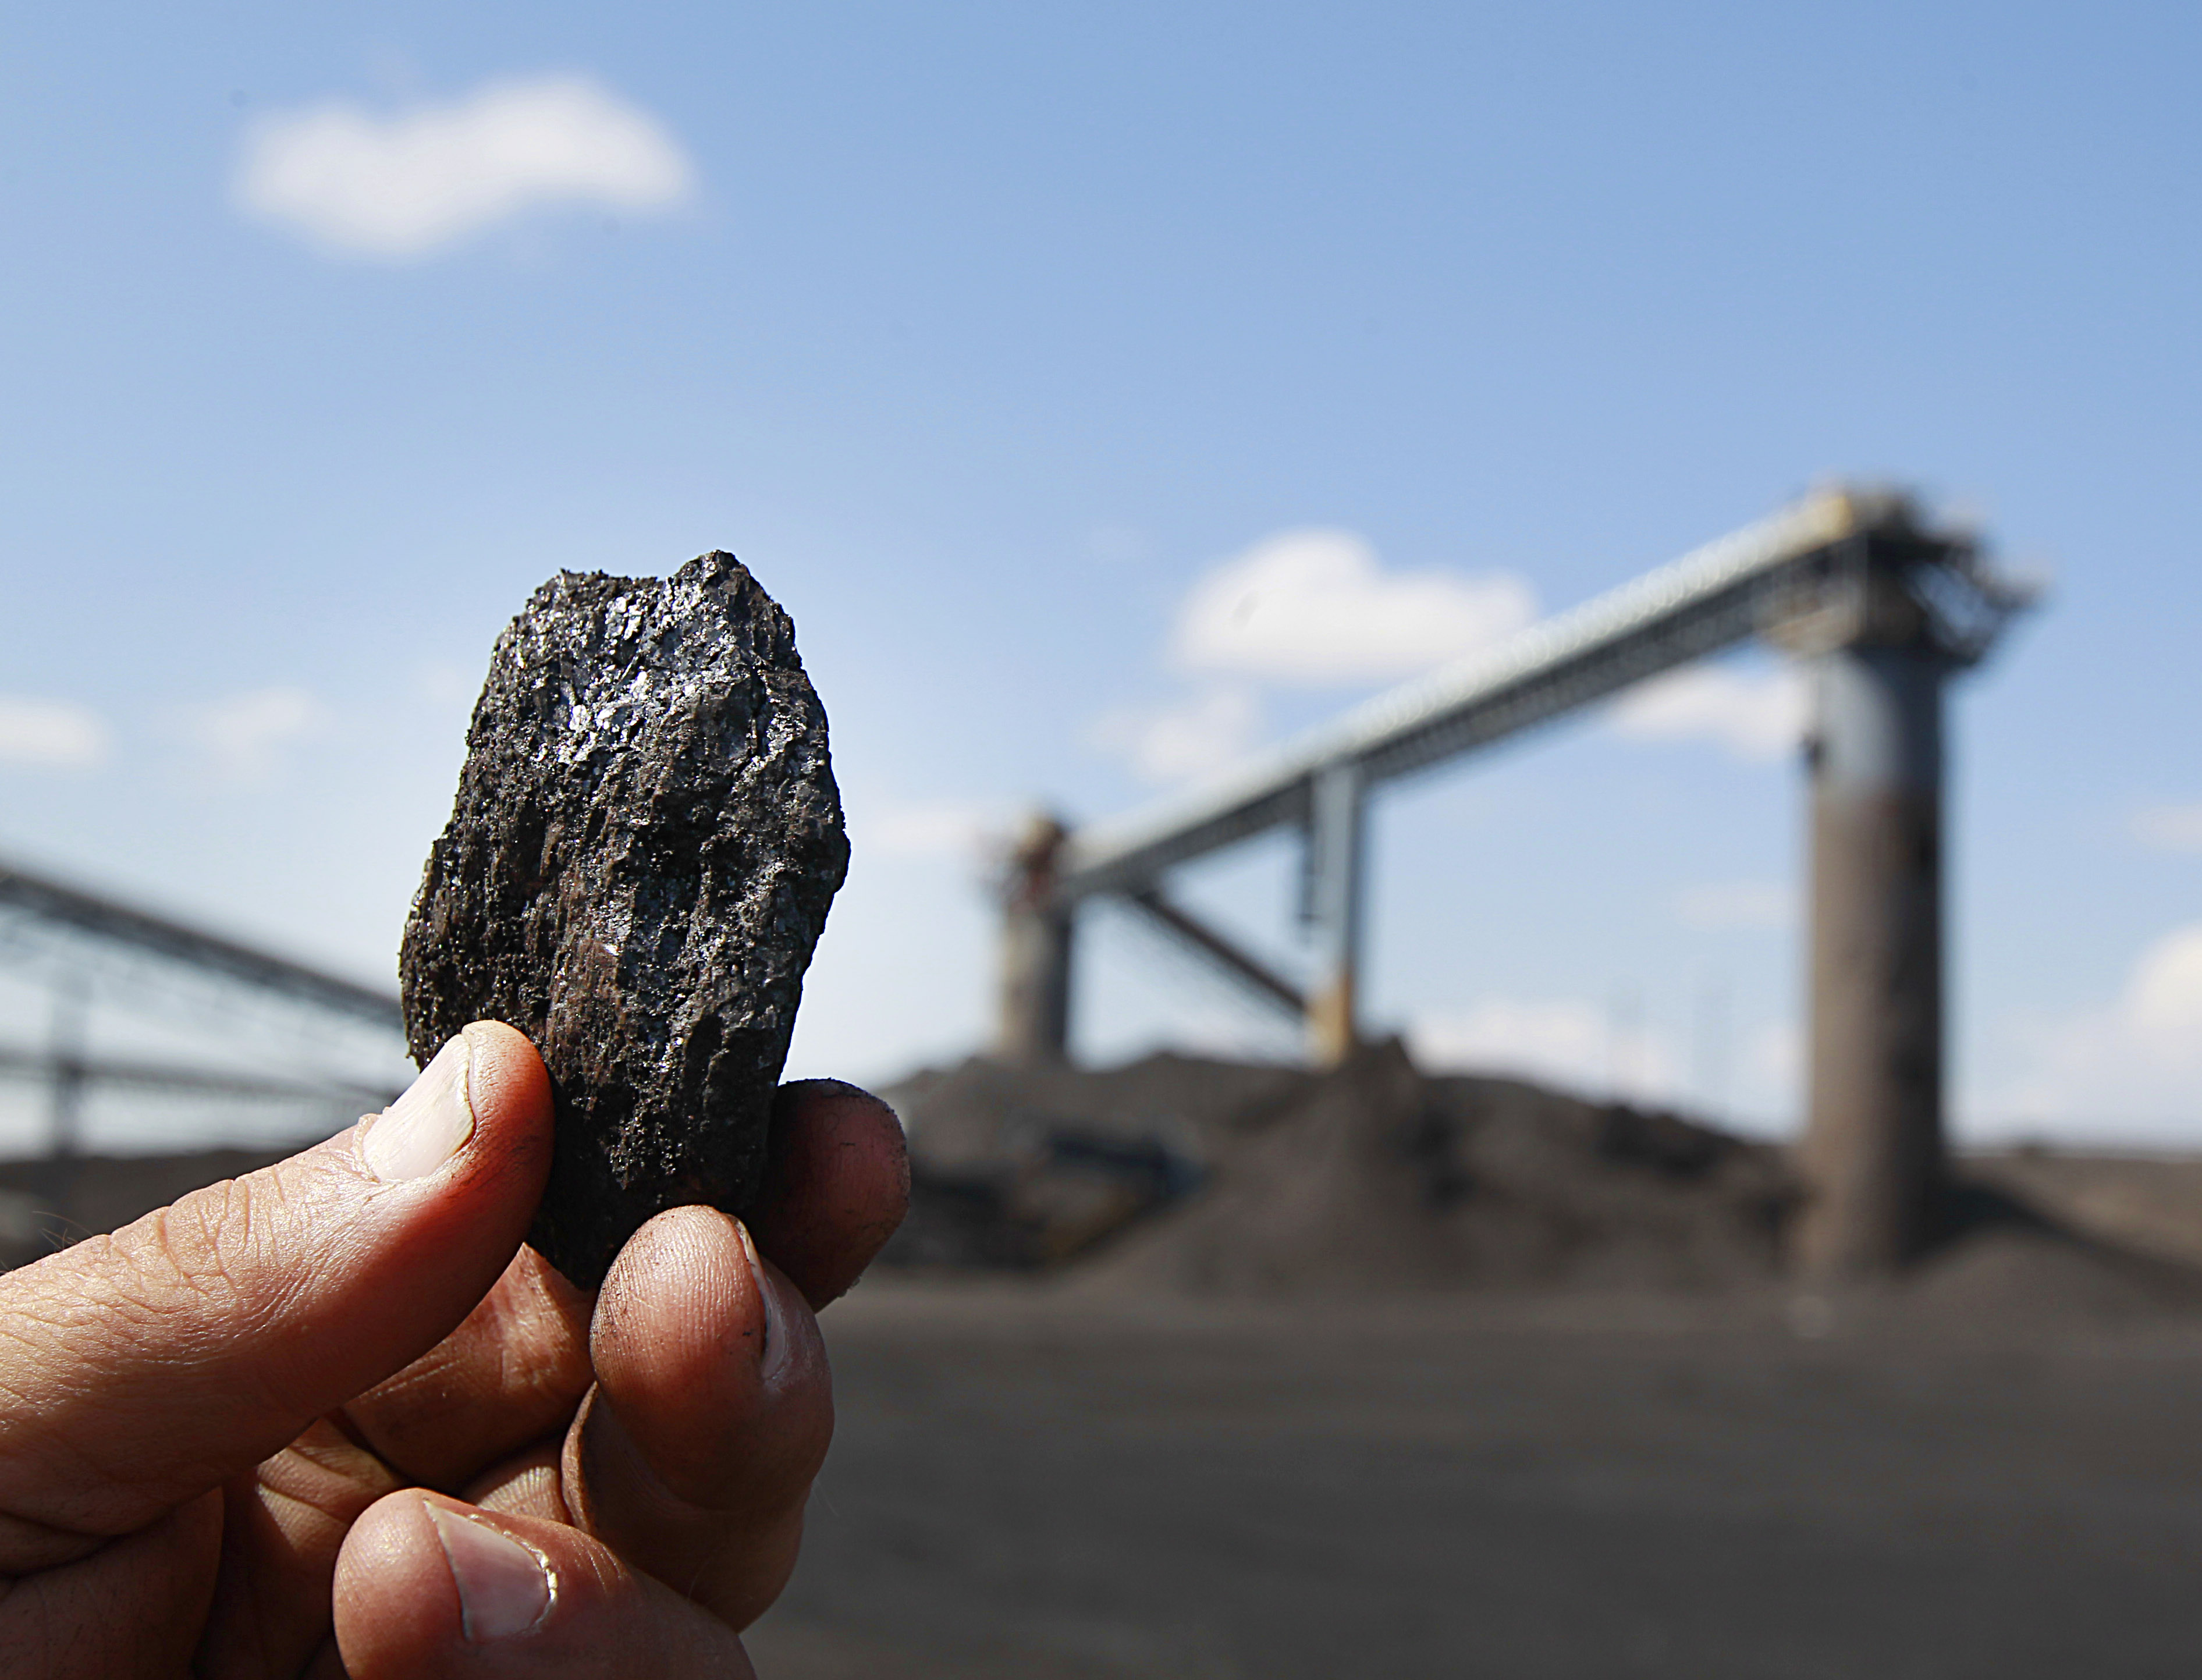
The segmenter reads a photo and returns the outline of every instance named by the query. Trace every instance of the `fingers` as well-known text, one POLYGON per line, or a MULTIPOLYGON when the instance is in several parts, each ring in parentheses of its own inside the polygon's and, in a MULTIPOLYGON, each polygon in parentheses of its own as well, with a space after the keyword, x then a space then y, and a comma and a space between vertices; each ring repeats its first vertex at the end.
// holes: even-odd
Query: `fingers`
POLYGON ((770 1167, 752 1223, 758 1247, 793 1281, 814 1308, 821 1308, 848 1290, 903 1220, 910 1194, 910 1172, 902 1127, 888 1105, 855 1087, 828 1079, 790 1083, 779 1091, 774 1117, 770 1167))
POLYGON ((622 1251, 603 1283, 592 1332, 592 1357, 599 1381, 568 1439, 562 1480, 564 1504, 574 1519, 636 1565, 706 1606, 737 1629, 746 1625, 775 1598, 793 1567, 810 1484, 823 1461, 833 1427, 830 1377, 814 1316, 790 1281, 757 1257, 740 1224, 711 1209, 684 1208, 657 1216, 622 1251))
POLYGON ((198 1644, 199 1671, 209 1675, 297 1674, 329 1634, 329 1586, 336 1557, 348 1525, 378 1499, 402 1484, 380 1460, 323 1418, 252 1473, 234 1478, 225 1487, 219 1576, 198 1644))
POLYGON ((415 1481, 451 1488, 523 1442, 546 1441, 554 1487, 559 1441, 592 1378, 586 1355, 589 1302, 524 1247, 483 1302, 449 1338, 360 1400, 314 1424, 251 1475, 231 1482, 220 1584, 199 1650, 208 1674, 298 1674, 330 1637, 330 1588, 339 1549, 352 1521, 383 1495, 415 1481))
MULTIPOLYGON (((493 1289, 452 1335, 344 1410, 347 1424, 386 1461, 415 1481, 448 1492, 462 1493, 512 1455, 561 1433, 593 1379, 586 1350, 592 1299, 524 1247, 493 1289)), ((900 1128, 888 1108, 853 1087, 820 1080, 784 1087, 775 1107, 773 1158, 757 1245, 792 1277, 815 1306, 844 1292, 898 1223, 907 1198, 907 1167, 900 1128)))
MULTIPOLYGON (((524 1247, 484 1300, 451 1336, 344 1410, 347 1424, 386 1460, 415 1481, 449 1492, 464 1492, 510 1456, 561 1433, 594 1377, 586 1355, 592 1299, 524 1247)), ((900 1127, 886 1106, 851 1086, 816 1080, 783 1087, 775 1108, 771 1170, 757 1226, 759 1247, 796 1282, 814 1306, 845 1290, 899 1222, 907 1198, 908 1170, 900 1127)))
POLYGON ((561 1436, 594 1377, 586 1356, 592 1298, 580 1291, 530 1247, 522 1247, 492 1290, 457 1329, 417 1360, 344 1408, 346 1422, 386 1462, 421 1484, 456 1493, 488 1465, 530 1444, 561 1436))
POLYGON ((530 1677, 644 1676, 662 1680, 755 1680, 737 1636, 725 1624, 626 1565, 600 1541, 558 1524, 486 1512, 439 1495, 406 1491, 381 1500, 355 1524, 339 1559, 334 1591, 336 1638, 350 1680, 438 1680, 445 1676, 530 1677))
POLYGON ((132 1530, 279 1451, 312 1421, 414 1359, 457 1326, 497 1279, 522 1238, 547 1170, 550 1105, 547 1079, 531 1046, 511 1029, 482 1023, 451 1042, 399 1102, 341 1136, 265 1170, 196 1194, 108 1237, 94 1239, 0 1280, 0 1573, 38 1565, 39 1533, 102 1536, 132 1530))
POLYGON ((131 1680, 177 1673, 177 1653, 191 1651, 214 1589, 223 1515, 221 1494, 210 1492, 106 1547, 74 1567, 32 1573, 0 1588, 0 1672, 50 1680, 131 1680))

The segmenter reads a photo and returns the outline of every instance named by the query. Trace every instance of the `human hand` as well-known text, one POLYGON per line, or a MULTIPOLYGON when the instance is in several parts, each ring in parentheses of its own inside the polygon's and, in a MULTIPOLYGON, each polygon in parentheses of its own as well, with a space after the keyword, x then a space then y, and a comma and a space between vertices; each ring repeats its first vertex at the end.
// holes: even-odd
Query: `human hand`
POLYGON ((0 1278, 0 1673, 31 1679, 194 1675, 211 1680, 431 1680, 439 1676, 749 1676, 737 1633, 773 1601, 794 1565, 806 1495, 832 1432, 831 1384, 813 1312, 850 1287, 899 1221, 908 1191, 900 1130, 885 1105, 851 1088, 822 1082, 785 1088, 775 1115, 771 1179, 752 1230, 706 1207, 668 1211, 636 1234, 592 1299, 521 1245, 547 1172, 551 1126, 549 1083, 532 1046, 510 1028, 480 1023, 451 1042, 392 1109, 312 1149, 0 1278))

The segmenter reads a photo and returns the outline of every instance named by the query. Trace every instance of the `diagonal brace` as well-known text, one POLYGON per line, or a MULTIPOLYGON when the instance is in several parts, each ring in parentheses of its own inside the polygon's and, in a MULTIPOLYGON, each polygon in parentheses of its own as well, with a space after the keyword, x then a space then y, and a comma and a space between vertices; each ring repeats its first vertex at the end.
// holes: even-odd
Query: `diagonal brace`
POLYGON ((1159 888, 1150 886, 1124 894, 1124 899, 1186 947, 1267 1002, 1297 1017, 1304 1016, 1307 1003, 1301 991, 1263 962, 1244 951, 1232 940, 1163 895, 1159 888))

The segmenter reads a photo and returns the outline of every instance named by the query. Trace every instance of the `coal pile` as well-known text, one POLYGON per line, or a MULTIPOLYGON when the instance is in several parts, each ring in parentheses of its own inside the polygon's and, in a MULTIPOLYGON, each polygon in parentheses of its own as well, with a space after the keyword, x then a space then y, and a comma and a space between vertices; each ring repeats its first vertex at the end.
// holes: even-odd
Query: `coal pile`
POLYGON ((886 1258, 903 1266, 1067 1269, 1082 1288, 1233 1295, 1545 1285, 1722 1288, 1777 1275, 1782 1223, 1796 1194, 1781 1152, 1663 1112, 1594 1103, 1506 1078, 1425 1076, 1390 1041, 1326 1074, 1161 1053, 1111 1071, 1014 1068, 980 1059, 908 1081, 886 1093, 911 1129, 916 1193, 910 1218, 886 1258))
MULTIPOLYGON (((1396 1043, 1374 1046, 1333 1073, 1163 1053, 1109 1070, 1014 1067, 977 1058, 883 1089, 912 1132, 914 1205, 882 1262, 905 1289, 927 1280, 1030 1279, 1083 1311, 1149 1298, 1204 1297, 1256 1310, 1267 1300, 1469 1291, 1687 1295, 1742 1323, 1770 1314, 1808 1338, 1869 1323, 1949 1331, 2180 1321, 2202 1315, 2202 1161, 2017 1151, 1960 1158, 1943 1241, 1899 1278, 1830 1292, 1784 1274, 1786 1226, 1801 1199, 1784 1150, 1656 1110, 1598 1103, 1512 1079, 1423 1074, 1396 1043)), ((0 1162, 0 1270, 21 1264, 286 1152, 231 1150, 182 1155, 0 1162)))
POLYGON ((1053 1267, 1086 1257, 1127 1229, 1196 1194, 1245 1132, 1298 1099, 1316 1081, 1300 1070, 1160 1053, 1114 1070, 1012 1067, 976 1057, 947 1070, 921 1073, 881 1092, 913 1133, 911 1211, 884 1259, 890 1266, 1027 1270, 1053 1267))

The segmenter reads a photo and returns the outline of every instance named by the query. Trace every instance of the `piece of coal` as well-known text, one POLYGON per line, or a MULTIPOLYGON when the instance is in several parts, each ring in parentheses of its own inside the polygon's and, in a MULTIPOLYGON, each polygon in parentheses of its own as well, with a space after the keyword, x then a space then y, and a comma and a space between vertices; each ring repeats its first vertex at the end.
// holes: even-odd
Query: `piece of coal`
POLYGON ((528 1240, 577 1285, 594 1286, 633 1229, 664 1207, 698 1202, 743 1214, 760 1187, 772 1106, 809 962, 848 858, 823 710, 798 660, 792 622, 731 554, 713 551, 664 580, 563 573, 541 587, 500 639, 468 734, 468 754, 450 822, 433 846, 403 937, 400 968, 409 1049, 421 1066, 469 1021, 495 1018, 525 1032, 544 1056, 555 1093, 556 1132, 550 1182, 528 1240))

